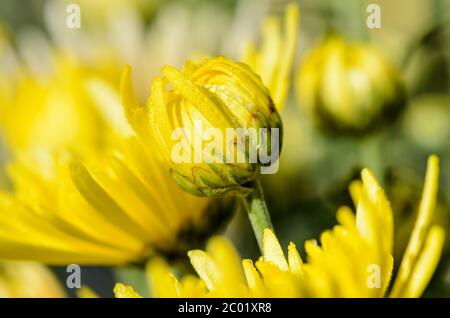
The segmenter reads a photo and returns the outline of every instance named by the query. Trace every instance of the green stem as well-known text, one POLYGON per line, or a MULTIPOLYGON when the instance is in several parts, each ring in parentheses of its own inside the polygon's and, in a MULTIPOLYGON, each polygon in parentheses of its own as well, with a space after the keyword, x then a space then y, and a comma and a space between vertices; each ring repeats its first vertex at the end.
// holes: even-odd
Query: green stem
POLYGON ((262 187, 259 181, 253 182, 253 191, 243 198, 243 203, 246 210, 261 252, 263 252, 263 237, 264 229, 268 228, 273 231, 273 227, 267 207, 264 197, 262 187))

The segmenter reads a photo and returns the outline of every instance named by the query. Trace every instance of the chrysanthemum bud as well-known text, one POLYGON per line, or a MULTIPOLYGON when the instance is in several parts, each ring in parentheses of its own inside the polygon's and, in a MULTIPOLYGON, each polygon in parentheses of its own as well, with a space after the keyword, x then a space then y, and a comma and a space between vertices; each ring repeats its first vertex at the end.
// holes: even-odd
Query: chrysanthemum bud
POLYGON ((162 76, 155 79, 152 84, 150 97, 148 103, 149 129, 164 162, 170 169, 172 176, 181 187, 194 194, 204 196, 214 196, 221 195, 229 191, 248 192, 250 182, 256 181, 261 174, 274 172, 274 165, 278 158, 281 139, 281 120, 275 108, 267 88, 262 84, 261 80, 247 65, 235 62, 225 57, 210 58, 201 64, 187 63, 182 72, 168 65, 162 69, 162 76))
POLYGON ((405 90, 398 71, 376 50, 367 45, 347 43, 338 38, 331 38, 308 54, 300 67, 298 77, 298 87, 299 103, 310 109, 321 126, 334 130, 351 132, 358 131, 365 131, 375 127, 383 117, 392 117, 404 103, 405 97, 405 90))

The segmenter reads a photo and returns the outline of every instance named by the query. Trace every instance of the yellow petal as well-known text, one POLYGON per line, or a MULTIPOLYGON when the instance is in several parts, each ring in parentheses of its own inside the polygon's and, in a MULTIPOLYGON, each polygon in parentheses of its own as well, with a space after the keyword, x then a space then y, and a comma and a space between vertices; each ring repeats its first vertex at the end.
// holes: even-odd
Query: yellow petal
POLYGON ((252 261, 248 259, 242 260, 242 264, 247 282, 250 289, 256 291, 260 290, 263 286, 263 281, 260 275, 254 265, 252 261))
POLYGON ((225 119, 229 116, 225 107, 220 107, 220 104, 214 103, 201 87, 196 85, 188 78, 175 68, 170 66, 165 66, 162 70, 163 74, 182 96, 184 98, 190 103, 195 106, 198 110, 210 123, 214 123, 214 127, 219 129, 233 127, 232 121, 225 119))
POLYGON ((131 125, 133 126, 135 125, 134 120, 134 114, 137 110, 141 108, 138 101, 133 88, 131 74, 131 67, 126 64, 122 72, 120 84, 120 91, 122 102, 126 116, 131 125))
POLYGON ((359 198, 361 194, 362 190, 362 182, 359 180, 355 180, 351 182, 349 188, 349 192, 353 202, 354 206, 357 207, 359 202, 359 198))
POLYGON ((170 268, 166 262, 162 258, 156 257, 149 261, 146 266, 146 275, 150 289, 152 292, 154 297, 162 298, 166 298, 168 297, 172 298, 176 297, 180 297, 181 289, 180 283, 175 276, 171 273, 170 268))
MULTIPOLYGON (((99 112, 119 135, 128 136, 133 134, 133 130, 128 121, 124 112, 124 110, 120 102, 120 96, 113 86, 99 78, 90 78, 85 83, 87 91, 94 101, 94 105, 99 112)), ((129 103, 128 99, 126 103, 129 103)))
POLYGON ((302 272, 302 268, 303 262, 294 243, 291 242, 288 247, 288 255, 289 269, 291 273, 300 273, 302 272))
POLYGON ((131 286, 124 285, 120 283, 116 283, 115 287, 114 288, 114 293, 116 298, 142 298, 142 296, 137 293, 131 286))
POLYGON ((203 281, 197 277, 196 277, 192 275, 187 275, 182 279, 181 286, 181 294, 180 296, 184 298, 197 297, 204 297, 208 296, 206 287, 203 281))
POLYGON ((229 241, 222 237, 218 236, 214 236, 208 241, 207 250, 216 263, 220 265, 223 270, 222 271, 223 278, 228 282, 234 281, 235 282, 244 281, 244 273, 242 269, 241 264, 240 257, 237 252, 233 246, 229 241))
POLYGON ((290 82, 289 78, 292 65, 297 46, 297 33, 299 21, 299 11, 298 7, 294 2, 288 6, 286 10, 284 31, 285 33, 280 53, 278 69, 277 75, 274 80, 275 87, 274 92, 272 92, 275 104, 278 110, 281 110, 284 105, 290 82))
POLYGON ((404 289, 411 277, 417 258, 424 243, 427 234, 431 219, 435 206, 439 180, 439 159, 433 155, 429 157, 425 179, 424 187, 417 217, 413 230, 400 266, 391 295, 393 297, 397 297, 402 294, 404 289))
POLYGON ((410 278, 399 297, 420 297, 431 279, 439 261, 444 243, 445 239, 445 230, 439 226, 433 226, 428 233, 424 246, 416 262, 410 278))
POLYGON ((211 256, 207 253, 201 250, 193 250, 188 252, 189 259, 192 265, 201 279, 205 282, 205 284, 209 291, 213 291, 223 283, 222 275, 219 268, 215 263, 211 256))
POLYGON ((276 266, 283 271, 288 271, 289 267, 281 247, 278 240, 273 232, 269 229, 265 229, 263 236, 263 253, 264 261, 273 263, 276 266))
POLYGON ((111 221, 128 232, 133 233, 143 241, 145 240, 146 236, 145 230, 133 221, 127 214, 94 179, 85 167, 81 163, 74 161, 71 165, 71 171, 73 180, 76 186, 85 199, 95 208, 100 212, 102 212, 109 217, 111 221))
POLYGON ((351 209, 349 207, 343 206, 338 209, 336 217, 339 223, 340 224, 344 226, 348 229, 352 229, 356 227, 355 226, 356 221, 355 216, 351 209))

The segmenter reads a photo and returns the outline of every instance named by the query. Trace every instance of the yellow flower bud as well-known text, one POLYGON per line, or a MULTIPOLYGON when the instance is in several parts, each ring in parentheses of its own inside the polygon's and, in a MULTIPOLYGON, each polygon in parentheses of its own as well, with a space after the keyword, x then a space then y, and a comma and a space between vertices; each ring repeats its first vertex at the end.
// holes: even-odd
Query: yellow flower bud
POLYGON ((230 191, 245 193, 250 191, 250 183, 259 179, 264 167, 270 167, 276 162, 281 142, 281 120, 275 108, 268 90, 262 83, 261 79, 247 65, 235 62, 225 57, 215 57, 198 64, 187 62, 182 72, 171 66, 165 66, 162 70, 162 76, 154 79, 151 88, 151 94, 146 107, 138 106, 132 94, 129 69, 124 71, 122 79, 122 97, 130 123, 146 144, 156 148, 163 162, 168 166, 175 181, 185 190, 196 195, 205 196, 218 196, 230 191))
POLYGON ((319 124, 325 128, 346 132, 365 131, 375 127, 385 117, 393 117, 404 103, 405 99, 405 90, 399 72, 375 49, 367 45, 347 43, 340 38, 330 38, 321 45, 310 52, 300 66, 297 81, 297 88, 300 105, 304 106, 312 112, 319 124))

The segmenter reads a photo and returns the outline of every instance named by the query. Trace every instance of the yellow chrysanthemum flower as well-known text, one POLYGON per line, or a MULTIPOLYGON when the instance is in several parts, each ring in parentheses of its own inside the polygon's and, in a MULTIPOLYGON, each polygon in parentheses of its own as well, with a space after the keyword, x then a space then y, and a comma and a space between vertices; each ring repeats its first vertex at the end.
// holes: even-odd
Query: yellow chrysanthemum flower
POLYGON ((248 65, 236 62, 224 56, 205 59, 202 63, 187 62, 181 72, 172 66, 163 66, 161 75, 153 80, 147 105, 141 105, 136 98, 131 79, 131 67, 126 67, 123 72, 121 83, 121 95, 126 115, 130 124, 143 144, 157 150, 161 161, 178 185, 184 190, 197 196, 218 197, 231 193, 242 198, 259 244, 261 243, 263 229, 272 226, 259 182, 260 176, 269 170, 276 171, 282 139, 282 122, 269 93, 259 77, 248 65))
POLYGON ((249 44, 244 54, 243 62, 251 66, 256 73, 260 75, 265 85, 269 88, 277 110, 281 111, 284 106, 290 84, 290 74, 297 46, 297 36, 299 21, 299 10, 297 4, 293 3, 286 6, 284 21, 282 30, 280 18, 276 16, 271 16, 265 19, 262 28, 262 41, 258 52, 254 43, 249 44))
POLYGON ((0 262, 0 298, 60 298, 66 296, 62 287, 52 273, 44 266, 34 262, 0 262))
MULTIPOLYGON (((205 235, 204 231, 209 230, 208 221, 215 222, 214 213, 210 213, 205 217, 210 200, 193 196, 182 191, 148 152, 137 140, 130 138, 104 158, 94 156, 93 160, 87 160, 85 165, 63 154, 54 158, 47 158, 48 174, 37 171, 31 165, 16 163, 11 164, 8 169, 15 188, 14 193, 0 192, 0 209, 2 213, 0 220, 0 257, 6 259, 33 260, 54 264, 119 264, 144 261, 153 248, 174 254, 186 252, 188 243, 195 242, 196 235, 205 235)), ((215 209, 216 214, 224 211, 215 209)))
MULTIPOLYGON (((429 159, 424 188, 416 222, 398 272, 392 285, 393 259, 392 253, 393 239, 393 217, 390 204, 383 191, 370 171, 365 168, 362 172, 362 181, 356 181, 351 184, 350 191, 356 207, 356 215, 346 206, 338 210, 337 217, 339 223, 332 230, 323 232, 319 243, 314 240, 307 241, 305 245, 307 256, 307 263, 303 262, 295 245, 290 243, 286 257, 274 233, 269 230, 265 230, 263 244, 263 256, 254 264, 249 260, 240 261, 238 254, 229 242, 224 238, 216 237, 210 240, 206 251, 194 250, 188 253, 191 263, 200 278, 186 277, 180 281, 171 273, 166 263, 161 259, 152 260, 148 265, 151 287, 157 297, 251 297, 255 296, 274 297, 382 297, 388 295, 392 297, 419 297, 425 289, 438 263, 444 240, 445 232, 440 226, 430 226, 431 217, 435 206, 438 186, 438 158, 432 155, 429 159)), ((119 284, 115 289, 117 297, 126 297, 131 290, 127 287, 119 284)))

